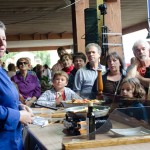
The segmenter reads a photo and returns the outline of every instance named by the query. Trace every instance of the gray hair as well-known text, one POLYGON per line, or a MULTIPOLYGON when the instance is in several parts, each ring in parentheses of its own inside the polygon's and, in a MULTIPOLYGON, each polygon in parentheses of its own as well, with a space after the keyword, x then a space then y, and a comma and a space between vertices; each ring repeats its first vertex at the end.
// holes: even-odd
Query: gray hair
POLYGON ((99 54, 101 55, 102 51, 101 47, 97 44, 95 43, 91 43, 87 44, 87 45, 85 49, 85 52, 87 52, 90 48, 91 47, 93 46, 97 48, 99 54))
POLYGON ((1 20, 0 22, 0 28, 6 30, 6 28, 3 22, 1 20))
POLYGON ((145 40, 139 40, 135 42, 132 48, 133 52, 135 51, 138 45, 144 45, 146 49, 149 49, 150 51, 150 44, 145 40))

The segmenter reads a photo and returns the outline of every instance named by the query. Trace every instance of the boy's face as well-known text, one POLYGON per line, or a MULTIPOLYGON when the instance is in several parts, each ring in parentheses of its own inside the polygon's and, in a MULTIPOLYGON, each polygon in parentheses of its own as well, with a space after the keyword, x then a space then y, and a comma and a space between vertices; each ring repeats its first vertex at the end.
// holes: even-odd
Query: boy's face
POLYGON ((74 61, 74 65, 77 70, 84 66, 85 64, 84 60, 80 58, 76 58, 74 61))
POLYGON ((133 86, 132 85, 128 83, 123 83, 125 84, 122 84, 121 90, 121 94, 120 95, 125 97, 132 98, 134 97, 134 90, 135 90, 133 86))
POLYGON ((54 78, 53 83, 53 85, 56 90, 58 90, 64 88, 68 83, 68 82, 65 76, 59 75, 58 75, 54 78))

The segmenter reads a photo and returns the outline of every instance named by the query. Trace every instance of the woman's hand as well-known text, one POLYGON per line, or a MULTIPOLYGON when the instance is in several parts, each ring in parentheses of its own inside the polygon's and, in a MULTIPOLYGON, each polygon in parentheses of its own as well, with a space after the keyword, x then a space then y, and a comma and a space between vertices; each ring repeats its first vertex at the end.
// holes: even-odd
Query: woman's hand
POLYGON ((25 110, 30 113, 32 114, 30 115, 34 115, 32 109, 26 105, 22 104, 21 104, 18 106, 22 109, 20 110, 25 110))
POLYGON ((25 104, 25 100, 23 96, 20 94, 19 95, 19 100, 24 104, 25 104))
POLYGON ((25 104, 30 107, 31 107, 31 105, 38 99, 36 97, 32 97, 32 98, 26 101, 25 100, 25 104))
POLYGON ((21 110, 20 113, 20 122, 26 125, 29 124, 33 123, 32 122, 32 120, 33 114, 32 114, 29 112, 25 110, 21 110))

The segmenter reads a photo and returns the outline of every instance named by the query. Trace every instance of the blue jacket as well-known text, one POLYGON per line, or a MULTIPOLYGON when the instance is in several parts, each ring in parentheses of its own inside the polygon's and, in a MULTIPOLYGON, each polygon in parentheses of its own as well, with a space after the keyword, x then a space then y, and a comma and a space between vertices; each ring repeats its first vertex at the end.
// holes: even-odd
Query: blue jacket
POLYGON ((20 104, 18 92, 14 84, 12 83, 5 70, 0 67, 0 150, 22 150, 23 148, 22 131, 22 127, 20 121, 19 123, 20 118, 20 114, 18 106, 20 104))

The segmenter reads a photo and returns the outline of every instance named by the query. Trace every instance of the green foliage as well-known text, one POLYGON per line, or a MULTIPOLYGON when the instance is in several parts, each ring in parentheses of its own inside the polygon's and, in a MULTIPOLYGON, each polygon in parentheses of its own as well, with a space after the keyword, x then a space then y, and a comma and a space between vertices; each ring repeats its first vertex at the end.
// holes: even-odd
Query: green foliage
POLYGON ((10 58, 17 54, 19 52, 10 52, 9 54, 5 54, 2 59, 4 62, 9 58, 10 58))
POLYGON ((42 61, 42 65, 47 64, 49 67, 51 63, 50 60, 50 53, 47 51, 33 51, 35 52, 31 52, 36 55, 36 57, 41 59, 42 61))
POLYGON ((48 77, 45 76, 44 75, 40 81, 41 87, 42 92, 43 92, 50 89, 51 87, 51 85, 48 80, 48 77))
MULTIPOLYGON (((42 65, 47 64, 49 67, 51 63, 50 58, 50 53, 47 51, 32 51, 34 52, 30 52, 36 55, 35 56, 36 58, 40 58, 42 62, 41 66, 42 65)), ((10 52, 9 54, 5 54, 5 55, 2 60, 3 61, 5 62, 7 59, 12 57, 18 53, 19 52, 10 52)))

